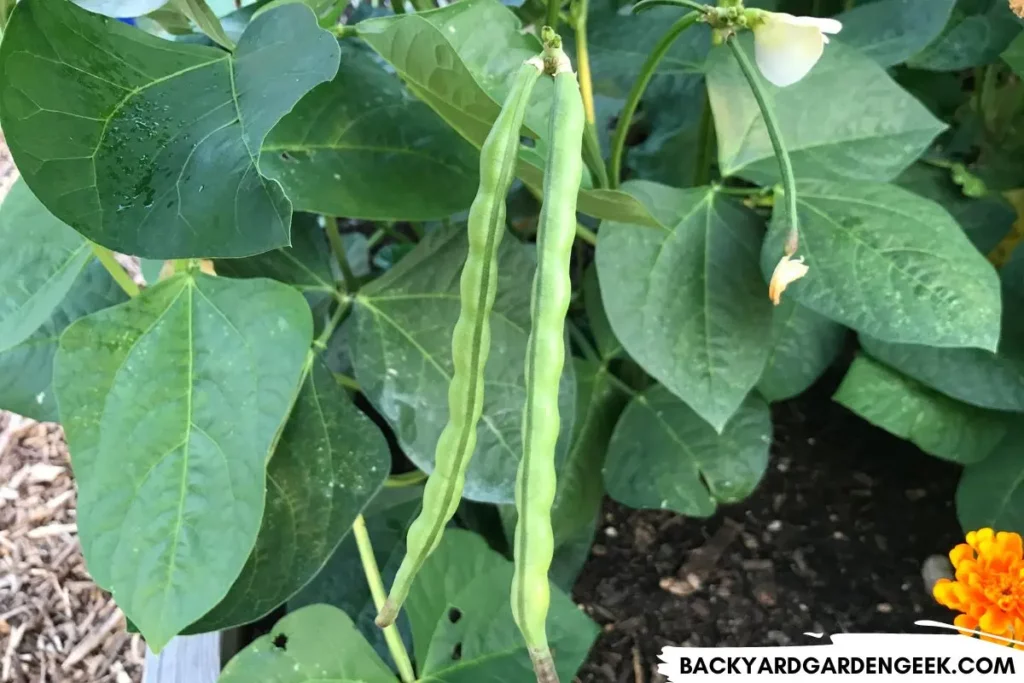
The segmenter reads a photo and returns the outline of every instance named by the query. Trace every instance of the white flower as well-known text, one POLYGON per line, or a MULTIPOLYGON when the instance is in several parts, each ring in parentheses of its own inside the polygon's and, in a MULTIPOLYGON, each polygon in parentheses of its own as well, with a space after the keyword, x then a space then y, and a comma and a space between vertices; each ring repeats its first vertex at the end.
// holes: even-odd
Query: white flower
POLYGON ((758 20, 754 27, 756 61, 763 75, 776 86, 784 87, 794 84, 807 75, 822 55, 825 44, 829 42, 827 34, 837 34, 842 28, 841 22, 830 18, 799 17, 784 13, 758 12, 758 20))
POLYGON ((790 256, 784 256, 777 265, 772 276, 769 287, 769 297, 776 306, 780 304, 782 294, 789 284, 803 277, 807 274, 809 267, 803 263, 803 256, 793 260, 790 256))

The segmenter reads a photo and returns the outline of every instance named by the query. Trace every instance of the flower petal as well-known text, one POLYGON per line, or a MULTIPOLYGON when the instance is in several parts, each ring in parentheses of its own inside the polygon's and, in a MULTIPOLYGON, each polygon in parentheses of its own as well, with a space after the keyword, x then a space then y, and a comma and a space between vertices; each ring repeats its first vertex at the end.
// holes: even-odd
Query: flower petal
POLYGON ((755 45, 755 59, 763 75, 776 86, 785 87, 794 84, 808 74, 823 54, 825 41, 824 36, 817 26, 811 25, 803 25, 775 19, 776 14, 754 29, 755 45))

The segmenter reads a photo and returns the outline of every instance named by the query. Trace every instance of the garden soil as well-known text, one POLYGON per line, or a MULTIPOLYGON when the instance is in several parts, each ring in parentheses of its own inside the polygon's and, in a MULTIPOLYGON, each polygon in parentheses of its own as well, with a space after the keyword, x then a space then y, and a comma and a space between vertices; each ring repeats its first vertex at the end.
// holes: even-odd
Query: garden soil
POLYGON ((963 539, 952 504, 960 467, 937 460, 863 421, 830 399, 841 375, 828 377, 800 398, 773 406, 775 437, 768 473, 755 493, 741 504, 722 506, 710 520, 686 519, 668 512, 631 510, 607 501, 595 546, 575 588, 574 598, 603 629, 580 675, 580 683, 660 683, 657 656, 663 646, 774 646, 821 644, 803 633, 922 632, 913 622, 926 618, 950 623, 954 614, 934 602, 925 587, 921 566, 930 555, 943 555, 963 539))

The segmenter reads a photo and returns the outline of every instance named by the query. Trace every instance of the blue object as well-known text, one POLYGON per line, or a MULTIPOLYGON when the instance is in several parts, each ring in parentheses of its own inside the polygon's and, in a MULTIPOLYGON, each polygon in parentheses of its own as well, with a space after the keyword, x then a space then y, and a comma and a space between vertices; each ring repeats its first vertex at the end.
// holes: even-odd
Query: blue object
POLYGON ((120 18, 119 21, 134 26, 136 25, 136 20, 133 18, 120 18))

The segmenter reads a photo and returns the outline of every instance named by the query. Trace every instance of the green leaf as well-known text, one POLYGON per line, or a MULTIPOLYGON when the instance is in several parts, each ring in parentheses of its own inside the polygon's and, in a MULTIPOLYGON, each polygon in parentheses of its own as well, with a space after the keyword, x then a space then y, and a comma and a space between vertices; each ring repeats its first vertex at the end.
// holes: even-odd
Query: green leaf
POLYGON ((1024 34, 1019 34, 1007 47, 1001 55, 1002 59, 1007 63, 1018 77, 1024 76, 1024 34))
POLYGON ((371 498, 378 492, 390 470, 390 454, 385 439, 373 422, 359 411, 322 362, 316 361, 308 374, 267 469, 267 495, 263 521, 253 551, 227 596, 216 607, 189 628, 190 632, 216 631, 255 621, 289 599, 320 571, 371 498))
POLYGON ((657 385, 633 399, 622 415, 612 437, 604 470, 604 478, 609 496, 630 507, 671 509, 681 514, 697 517, 711 517, 719 504, 741 501, 754 490, 766 470, 772 435, 771 420, 767 404, 755 395, 749 396, 720 435, 696 413, 676 398, 664 387, 657 385))
POLYGON ((266 280, 241 281, 184 272, 147 289, 129 302, 80 319, 64 330, 55 362, 54 385, 79 489, 79 535, 92 577, 111 592, 155 652, 222 599, 242 569, 256 540, 264 510, 265 460, 292 403, 311 341, 311 317, 301 295, 290 287, 266 280))
POLYGON ((234 657, 226 666, 218 679, 218 683, 252 683, 259 680, 268 683, 394 683, 396 676, 380 658, 355 628, 347 615, 336 608, 326 605, 312 605, 290 614, 279 620, 270 633, 259 638, 234 657))
POLYGON ((942 35, 907 62, 913 68, 937 71, 957 71, 987 64, 996 60, 1003 51, 1021 31, 1021 26, 1009 7, 1009 3, 1001 0, 959 0, 942 35))
POLYGON ((635 225, 605 222, 600 230, 596 258, 604 303, 614 331, 631 357, 720 432, 762 374, 768 352, 767 340, 771 329, 771 306, 757 262, 763 231, 761 222, 754 213, 709 188, 679 190, 644 181, 631 181, 622 188, 640 200, 665 228, 656 231, 635 225))
MULTIPOLYGON (((467 0, 425 13, 412 13, 369 19, 358 24, 359 35, 395 69, 412 92, 436 112, 467 140, 478 147, 482 145, 499 111, 516 72, 523 61, 539 54, 541 46, 533 35, 525 32, 512 11, 497 0, 467 0)), ((596 217, 654 225, 654 220, 640 204, 624 193, 613 190, 582 189, 578 201, 579 211, 596 217)), ((524 126, 536 135, 546 135, 552 86, 548 78, 535 88, 524 126)), ((542 186, 543 162, 533 149, 521 153, 518 173, 527 184, 538 191, 542 186)))
POLYGON ((868 4, 861 4, 837 16, 844 26, 838 38, 841 42, 855 47, 884 67, 894 66, 908 59, 924 48, 943 31, 957 0, 879 0, 868 4))
MULTIPOLYGON (((800 83, 781 89, 764 82, 775 109, 797 177, 886 181, 892 179, 919 157, 946 127, 920 103, 894 82, 877 62, 838 42, 829 45, 815 68, 800 83)), ((760 110, 741 71, 728 50, 713 50, 708 62, 708 87, 717 131, 719 163, 723 176, 740 175, 765 184, 779 180, 779 170, 760 110)), ((745 50, 752 52, 751 40, 740 39, 745 50)))
MULTIPOLYGON (((369 401, 390 423, 404 452, 422 471, 433 471, 436 443, 448 417, 447 393, 452 371, 451 331, 459 315, 459 279, 467 248, 465 226, 434 230, 387 274, 361 290, 355 298, 354 362, 356 377, 369 401)), ((467 471, 463 496, 472 500, 508 504, 514 500, 514 483, 522 449, 521 418, 526 389, 523 368, 530 325, 530 289, 536 262, 534 248, 508 238, 503 241, 498 254, 498 291, 491 319, 491 348, 484 374, 484 404, 475 453, 467 471)), ((575 382, 569 360, 563 373, 559 397, 561 428, 557 455, 560 463, 569 447, 575 401, 575 382)))
POLYGON ((11 348, 23 342, 47 320, 68 292, 92 255, 88 242, 72 229, 54 217, 34 196, 24 181, 18 180, 12 187, 0 207, 0 241, 5 254, 0 262, 0 350, 11 348))
POLYGON ((343 65, 334 80, 314 88, 272 131, 264 146, 263 173, 279 181, 298 210, 373 220, 435 220, 469 208, 478 186, 478 153, 422 103, 409 96, 399 81, 385 71, 365 49, 343 45, 343 65))
POLYGON ((859 416, 901 438, 910 440, 926 452, 943 459, 965 464, 981 461, 991 453, 1006 432, 1004 416, 955 401, 908 378, 867 356, 858 355, 833 398, 859 416))
MULTIPOLYGON (((431 555, 412 588, 406 606, 412 624, 415 653, 421 681, 436 683, 478 683, 482 681, 533 681, 534 674, 525 643, 513 620, 507 590, 495 589, 511 585, 513 568, 510 562, 489 548, 481 538, 464 530, 450 529, 444 536, 437 550, 431 555)), ((597 635, 597 627, 560 591, 553 587, 548 622, 548 634, 552 650, 557 653, 556 664, 561 680, 572 680, 597 635)))
POLYGON ((221 46, 232 51, 235 47, 234 41, 227 36, 218 18, 205 0, 174 0, 174 5, 187 17, 207 36, 221 46))
POLYGON ((131 18, 138 17, 158 9, 165 4, 168 0, 74 0, 75 4, 89 11, 110 17, 119 18, 131 18))
POLYGON ((6 75, 0 87, 0 120, 14 159, 28 184, 52 213, 88 238, 117 251, 150 258, 237 257, 250 255, 288 244, 292 208, 279 184, 260 175, 258 153, 266 134, 310 88, 335 76, 339 59, 337 40, 320 28, 308 7, 290 3, 251 22, 233 54, 207 47, 161 40, 121 23, 84 12, 71 3, 48 0, 24 0, 17 5, 0 52, 0 67, 6 75))
MULTIPOLYGON (((932 346, 887 343, 867 335, 860 335, 860 344, 870 355, 910 377, 957 400, 980 407, 998 410, 1024 412, 1024 299, 1013 291, 1013 285, 1008 283, 1003 289, 1003 315, 998 352, 971 348, 936 348, 932 346)), ((1005 281, 1012 272, 1005 266, 1003 274, 1005 281)))
POLYGON ((48 320, 27 338, 15 346, 0 352, 0 409, 12 411, 39 421, 58 422, 57 405, 52 386, 53 362, 60 335, 68 325, 83 316, 126 301, 127 296, 98 261, 92 261, 83 269, 66 296, 58 305, 48 320))
MULTIPOLYGON (((357 628, 380 655, 386 659, 390 656, 381 629, 373 622, 378 612, 370 592, 354 537, 350 533, 341 543, 316 577, 287 603, 290 612, 310 604, 324 603, 332 605, 351 615, 357 628)), ((384 585, 390 586, 405 554, 405 539, 408 528, 419 512, 423 487, 384 488, 371 502, 363 514, 384 585)), ((398 625, 410 650, 412 645, 406 612, 399 614, 398 625)))
POLYGON ((894 183, 939 204, 953 216, 979 251, 986 254, 992 251, 1009 232, 1016 218, 1016 211, 1005 198, 998 194, 990 194, 981 198, 971 198, 964 195, 962 189, 952 181, 949 170, 918 163, 907 169, 894 183))
POLYGON ((1021 457, 1021 444, 1024 439, 1024 430, 1018 422, 1011 423, 1005 436, 991 454, 984 461, 969 466, 964 470, 956 494, 957 515, 963 529, 967 531, 988 527, 998 530, 1024 534, 1024 461, 1021 457))
POLYGON ((841 352, 847 336, 846 328, 796 302, 793 297, 784 295, 780 304, 773 312, 771 338, 767 363, 757 385, 758 392, 769 402, 781 401, 799 395, 813 384, 827 369, 841 352))
POLYGON ((596 265, 592 265, 585 272, 582 291, 586 316, 597 347, 597 351, 603 359, 611 359, 620 355, 623 350, 622 344, 615 336, 603 304, 596 265))
MULTIPOLYGON (((993 267, 970 243, 954 219, 940 205, 889 184, 854 182, 809 181, 798 182, 800 241, 799 256, 804 256, 810 269, 806 277, 790 285, 784 296, 862 333, 892 342, 929 344, 933 346, 995 348, 999 336, 1001 307, 997 275, 993 267)), ((770 275, 782 255, 789 224, 777 198, 774 219, 762 253, 762 269, 770 275)))

